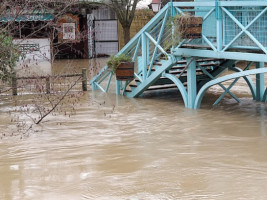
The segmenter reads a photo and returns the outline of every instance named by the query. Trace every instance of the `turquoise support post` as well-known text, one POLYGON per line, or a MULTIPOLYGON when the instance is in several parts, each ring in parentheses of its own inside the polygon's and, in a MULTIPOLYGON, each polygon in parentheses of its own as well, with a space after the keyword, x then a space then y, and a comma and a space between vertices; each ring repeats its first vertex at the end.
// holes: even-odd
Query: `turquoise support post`
POLYGON ((121 86, 121 81, 117 80, 116 81, 116 94, 119 95, 120 94, 121 86))
POLYGON ((142 36, 141 41, 142 39, 142 62, 143 80, 145 80, 147 76, 147 40, 148 40, 145 33, 143 33, 142 36))
POLYGON ((138 75, 139 74, 141 73, 143 69, 142 64, 143 64, 142 61, 142 56, 138 56, 137 59, 138 75))
MULTIPOLYGON (((256 101, 264 101, 263 97, 265 88, 265 84, 264 75, 263 73, 259 74, 256 74, 256 101)), ((256 67, 257 69, 261 68, 264 68, 264 62, 258 62, 256 63, 256 67)))
POLYGON ((222 43, 223 43, 222 39, 223 35, 222 32, 223 34, 222 26, 223 22, 222 21, 222 12, 220 6, 219 8, 219 4, 218 0, 216 0, 215 3, 215 8, 216 20, 217 20, 216 24, 217 28, 216 27, 217 31, 217 50, 220 51, 222 50, 222 43))
POLYGON ((191 62, 188 67, 187 72, 187 83, 188 101, 188 108, 192 108, 193 110, 196 97, 197 92, 196 77, 196 61, 194 57, 192 62, 188 57, 187 62, 191 62))
POLYGON ((113 74, 114 73, 110 72, 108 82, 106 88, 105 92, 106 90, 106 93, 109 89, 110 84, 113 74))
POLYGON ((97 90, 97 88, 95 84, 93 83, 92 82, 91 87, 92 91, 97 90))
POLYGON ((173 0, 171 0, 170 4, 171 2, 171 7, 170 5, 171 9, 171 16, 172 18, 175 14, 175 10, 173 4, 173 0))

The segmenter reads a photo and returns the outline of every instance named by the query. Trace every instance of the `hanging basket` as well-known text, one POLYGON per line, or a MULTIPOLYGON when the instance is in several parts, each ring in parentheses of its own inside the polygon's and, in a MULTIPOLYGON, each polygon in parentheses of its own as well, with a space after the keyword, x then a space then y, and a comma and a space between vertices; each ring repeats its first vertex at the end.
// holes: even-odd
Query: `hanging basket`
POLYGON ((189 15, 184 15, 177 17, 174 21, 174 22, 176 26, 176 31, 178 32, 181 39, 197 39, 202 37, 202 27, 203 21, 202 17, 193 16, 189 15))
POLYGON ((130 80, 128 81, 133 80, 134 76, 134 62, 121 62, 119 66, 117 68, 115 73, 116 75, 116 79, 119 80, 125 81, 130 80))

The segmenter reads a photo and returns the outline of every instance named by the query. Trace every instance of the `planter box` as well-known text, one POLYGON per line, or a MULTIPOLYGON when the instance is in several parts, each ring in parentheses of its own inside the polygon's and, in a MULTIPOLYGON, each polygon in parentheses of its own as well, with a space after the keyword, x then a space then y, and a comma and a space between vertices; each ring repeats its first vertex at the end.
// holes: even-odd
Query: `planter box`
POLYGON ((202 27, 203 21, 202 17, 190 16, 179 16, 175 21, 176 27, 177 25, 176 31, 178 31, 180 35, 181 39, 197 39, 202 37, 202 27))
POLYGON ((116 72, 116 79, 118 80, 122 80, 124 81, 129 80, 133 80, 134 76, 134 62, 123 62, 117 67, 116 72))

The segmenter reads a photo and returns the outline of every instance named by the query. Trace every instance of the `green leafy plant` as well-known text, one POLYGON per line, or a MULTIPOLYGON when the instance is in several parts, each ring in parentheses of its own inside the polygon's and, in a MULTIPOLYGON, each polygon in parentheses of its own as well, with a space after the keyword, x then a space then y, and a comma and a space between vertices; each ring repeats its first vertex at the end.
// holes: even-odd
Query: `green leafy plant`
POLYGON ((119 65, 123 62, 129 62, 131 61, 131 57, 129 55, 123 54, 119 54, 121 55, 115 55, 111 56, 107 63, 108 67, 110 68, 113 73, 115 73, 119 65))
POLYGON ((2 34, 0 31, 0 80, 4 81, 5 82, 9 80, 14 76, 15 76, 15 72, 14 68, 19 58, 19 53, 18 46, 13 44, 12 39, 14 39, 10 36, 2 32, 2 34))

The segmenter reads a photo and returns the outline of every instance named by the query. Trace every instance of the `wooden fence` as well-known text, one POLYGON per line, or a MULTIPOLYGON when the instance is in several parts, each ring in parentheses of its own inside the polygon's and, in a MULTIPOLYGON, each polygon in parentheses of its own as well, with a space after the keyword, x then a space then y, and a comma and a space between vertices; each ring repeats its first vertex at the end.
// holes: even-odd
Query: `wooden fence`
POLYGON ((57 75, 53 76, 44 76, 26 77, 16 77, 12 78, 12 93, 13 95, 17 95, 18 83, 17 85, 18 80, 28 80, 41 79, 45 79, 46 83, 46 93, 49 94, 50 94, 51 90, 51 83, 50 85, 51 79, 60 77, 64 78, 71 77, 79 77, 79 75, 82 79, 82 91, 87 91, 87 72, 86 68, 83 68, 82 71, 82 73, 72 74, 57 75))

